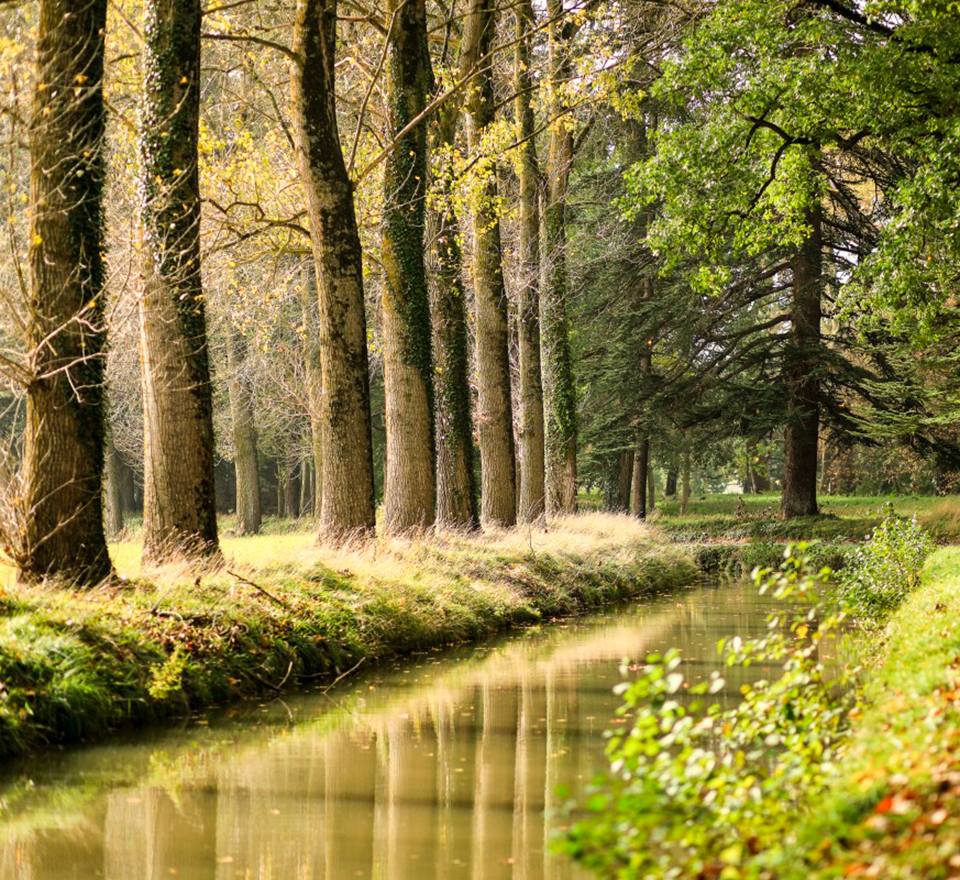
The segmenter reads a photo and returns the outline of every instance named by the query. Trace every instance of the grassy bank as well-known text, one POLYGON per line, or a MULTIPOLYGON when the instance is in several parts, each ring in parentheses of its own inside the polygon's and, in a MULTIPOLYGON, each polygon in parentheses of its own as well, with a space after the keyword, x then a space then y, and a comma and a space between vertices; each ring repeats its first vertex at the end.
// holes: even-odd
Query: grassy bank
POLYGON ((895 878, 952 878, 960 875, 960 749, 960 631, 955 624, 960 611, 960 548, 942 548, 928 561, 924 584, 893 616, 873 645, 874 656, 869 657, 863 715, 856 719, 841 773, 826 803, 816 811, 817 820, 804 830, 803 853, 790 876, 828 878, 853 876, 895 878))
POLYGON ((620 599, 680 585, 696 575, 690 554, 669 546, 651 530, 629 517, 589 514, 551 523, 550 529, 413 541, 380 540, 361 549, 333 551, 313 547, 313 535, 305 532, 224 540, 225 568, 207 574, 184 568, 139 572, 137 544, 122 543, 111 550, 126 583, 89 592, 8 586, 0 596, 0 757, 42 746, 90 739, 121 725, 140 724, 187 713, 198 707, 277 692, 307 681, 332 680, 361 662, 481 637, 511 627, 585 610, 620 599))
POLYGON ((780 541, 817 540, 835 543, 860 541, 868 535, 879 522, 881 508, 890 504, 896 513, 907 516, 915 515, 927 531, 940 543, 960 543, 960 499, 913 496, 890 498, 878 496, 824 496, 820 498, 821 516, 799 518, 783 521, 778 518, 780 500, 778 494, 740 496, 725 494, 695 497, 690 500, 687 514, 681 515, 679 502, 674 499, 661 501, 652 520, 672 540, 687 542, 780 541))

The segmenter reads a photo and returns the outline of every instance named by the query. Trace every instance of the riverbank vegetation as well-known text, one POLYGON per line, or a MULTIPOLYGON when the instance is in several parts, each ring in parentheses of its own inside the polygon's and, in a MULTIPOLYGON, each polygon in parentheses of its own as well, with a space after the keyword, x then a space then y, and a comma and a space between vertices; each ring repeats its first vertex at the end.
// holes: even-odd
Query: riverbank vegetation
POLYGON ((783 610, 770 618, 768 634, 755 640, 720 642, 722 665, 762 665, 771 676, 743 689, 743 701, 729 709, 715 704, 713 695, 724 689, 723 668, 691 682, 679 669, 682 658, 674 653, 649 657, 637 678, 620 686, 630 732, 613 734, 609 744, 610 775, 598 781, 585 806, 591 817, 575 825, 562 846, 567 853, 603 878, 696 876, 724 878, 949 877, 955 873, 951 832, 960 790, 955 761, 957 710, 957 638, 945 622, 959 591, 954 548, 937 551, 920 575, 934 545, 916 521, 888 513, 866 543, 859 545, 841 574, 814 565, 807 544, 792 548, 778 568, 755 570, 756 586, 784 600, 783 610))
POLYGON ((315 547, 310 532, 225 542, 226 567, 207 571, 184 563, 136 574, 139 546, 115 547, 115 565, 132 576, 90 592, 44 585, 5 590, 0 598, 0 754, 5 756, 46 745, 90 739, 116 727, 183 715, 196 708, 257 695, 273 695, 302 683, 331 681, 363 662, 462 641, 689 583, 696 573, 688 554, 664 544, 647 527, 626 517, 597 514, 557 521, 550 528, 477 536, 452 534, 441 540, 388 539, 335 551, 315 547))

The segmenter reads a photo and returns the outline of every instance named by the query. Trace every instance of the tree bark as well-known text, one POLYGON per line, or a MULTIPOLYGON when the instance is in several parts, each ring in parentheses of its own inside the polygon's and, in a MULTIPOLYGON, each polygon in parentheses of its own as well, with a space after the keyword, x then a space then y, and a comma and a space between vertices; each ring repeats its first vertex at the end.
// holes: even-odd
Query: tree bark
POLYGON ((678 472, 674 463, 667 471, 664 493, 664 497, 673 497, 677 495, 678 476, 678 472))
POLYGON ((655 471, 649 460, 649 455, 648 453, 647 476, 647 504, 648 512, 652 512, 656 506, 655 471))
POLYGON ((691 456, 689 448, 685 448, 683 453, 681 475, 681 499, 680 512, 684 517, 687 513, 691 489, 691 456))
POLYGON ((371 535, 375 526, 374 486, 367 342, 363 292, 362 253, 356 221, 353 188, 347 174, 338 133, 335 94, 336 0, 298 0, 294 42, 298 62, 292 65, 293 114, 299 163, 304 184, 318 285, 322 395, 320 418, 321 436, 322 490, 320 537, 336 542, 352 535, 371 535))
POLYGON ((634 463, 634 452, 630 450, 625 450, 620 453, 619 459, 618 478, 617 510, 623 512, 630 512, 631 491, 634 463))
POLYGON ((312 488, 313 484, 312 477, 312 455, 311 457, 300 460, 300 480, 299 499, 300 499, 298 516, 302 517, 311 515, 313 507, 312 488))
MULTIPOLYGON (((500 226, 496 206, 498 186, 494 162, 485 158, 477 171, 485 180, 472 214, 474 249, 473 279, 475 292, 478 405, 477 420, 481 461, 481 520, 486 524, 509 527, 516 523, 516 471, 508 345, 507 302, 503 278, 500 226)), ((481 151, 484 130, 495 121, 495 100, 490 52, 495 30, 495 3, 491 0, 470 0, 462 40, 462 59, 467 69, 480 69, 469 91, 466 105, 468 143, 472 153, 481 151)))
POLYGON ((300 490, 301 486, 300 465, 295 459, 290 459, 286 467, 283 488, 285 516, 292 518, 298 518, 300 514, 300 490))
POLYGON ((54 575, 84 585, 93 585, 112 573, 103 525, 102 490, 105 433, 104 412, 103 241, 102 193, 104 178, 103 142, 105 121, 103 85, 106 0, 41 0, 36 45, 37 66, 30 133, 31 161, 29 255, 31 298, 25 333, 32 375, 28 385, 21 534, 8 536, 22 577, 31 581, 54 575))
POLYGON ((515 11, 516 43, 514 61, 515 114, 516 138, 519 143, 519 240, 518 271, 519 398, 520 410, 519 451, 520 464, 518 518, 522 522, 535 522, 544 517, 546 509, 543 387, 541 373, 541 344, 539 311, 540 235, 539 203, 541 180, 535 140, 535 121, 533 109, 535 86, 531 63, 530 42, 536 24, 531 0, 521 0, 515 11))
MULTIPOLYGON (((468 330, 460 244, 460 227, 455 210, 449 200, 449 192, 442 192, 436 204, 427 209, 428 239, 431 243, 429 273, 431 296, 436 386, 436 522, 439 527, 449 529, 475 529, 478 525, 469 375, 468 330)), ((444 151, 455 143, 459 109, 455 102, 450 101, 439 110, 434 132, 436 147, 444 151)), ((439 183, 446 188, 448 182, 444 179, 439 183)))
POLYGON ((211 385, 200 262, 200 205, 198 164, 201 8, 199 0, 151 0, 146 7, 143 103, 141 129, 141 215, 144 233, 144 290, 139 304, 144 406, 144 560, 159 563, 171 554, 210 555, 218 552, 214 473, 214 444, 211 385))
POLYGON ((244 372, 245 350, 246 341, 234 327, 227 327, 228 392, 232 423, 236 488, 237 533, 241 535, 259 534, 261 526, 261 497, 259 479, 258 441, 252 401, 252 390, 244 372))
POLYGON ((323 453, 321 423, 322 397, 322 381, 319 336, 319 323, 316 273, 313 260, 309 259, 304 263, 301 290, 301 300, 302 318, 305 331, 305 348, 304 353, 313 460, 312 479, 313 500, 312 515, 319 518, 322 493, 322 457, 323 453))
POLYGON ((793 301, 791 305, 791 338, 786 357, 786 381, 789 410, 789 418, 785 432, 784 478, 781 501, 782 518, 817 515, 817 484, 819 417, 821 321, 821 301, 823 281, 822 244, 822 208, 818 205, 809 209, 806 220, 812 230, 793 260, 793 301))
POLYGON ((563 14, 562 0, 548 0, 550 77, 549 89, 551 126, 547 178, 547 200, 545 222, 545 283, 541 292, 540 307, 543 387, 545 418, 546 490, 547 510, 550 514, 573 513, 576 509, 577 449, 576 395, 567 319, 567 299, 569 283, 566 261, 566 206, 569 177, 573 159, 573 137, 568 120, 562 117, 563 110, 562 89, 572 76, 567 50, 567 31, 571 24, 563 14))
POLYGON ((124 525, 123 485, 123 471, 118 452, 115 448, 112 439, 108 434, 106 442, 104 477, 104 525, 106 537, 111 540, 116 539, 122 532, 124 525))
MULTIPOLYGON (((383 289, 384 376, 386 411, 386 466, 384 496, 384 531, 399 534, 432 526, 435 514, 434 428, 433 372, 430 316, 424 248, 425 192, 427 176, 427 125, 423 122, 401 137, 385 163, 381 259, 385 277, 383 289)), ((387 0, 386 13, 392 24, 389 32, 386 65, 388 135, 392 138, 422 113, 427 103, 430 73, 424 0, 387 0)))
POLYGON ((647 511, 648 473, 649 459, 649 442, 645 436, 640 439, 635 453, 632 486, 632 512, 637 518, 642 520, 646 519, 647 511))

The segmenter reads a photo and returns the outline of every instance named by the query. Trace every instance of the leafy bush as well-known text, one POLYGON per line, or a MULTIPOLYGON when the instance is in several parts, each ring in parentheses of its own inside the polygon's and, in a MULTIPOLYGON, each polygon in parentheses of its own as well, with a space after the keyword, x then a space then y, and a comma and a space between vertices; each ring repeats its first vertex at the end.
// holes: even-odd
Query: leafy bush
POLYGON ((883 620, 919 585, 923 564, 934 548, 933 541, 916 519, 897 516, 889 504, 884 507, 882 520, 865 543, 854 550, 841 584, 841 596, 857 617, 875 622, 883 620))
POLYGON ((851 683, 854 670, 829 668, 820 657, 826 640, 834 639, 844 617, 817 604, 833 574, 829 569, 813 570, 803 544, 776 571, 760 570, 753 575, 762 591, 770 591, 802 610, 770 617, 766 635, 746 642, 736 638, 720 646, 727 665, 770 664, 781 668, 779 677, 743 687, 743 702, 727 710, 704 699, 726 687, 718 672, 701 684, 690 684, 680 670, 679 655, 651 656, 638 680, 619 686, 625 702, 620 712, 633 720, 627 732, 612 735, 608 747, 611 774, 598 780, 585 806, 590 817, 574 825, 562 840, 561 849, 602 878, 727 878, 764 877, 783 855, 804 804, 825 787, 858 695, 851 683))

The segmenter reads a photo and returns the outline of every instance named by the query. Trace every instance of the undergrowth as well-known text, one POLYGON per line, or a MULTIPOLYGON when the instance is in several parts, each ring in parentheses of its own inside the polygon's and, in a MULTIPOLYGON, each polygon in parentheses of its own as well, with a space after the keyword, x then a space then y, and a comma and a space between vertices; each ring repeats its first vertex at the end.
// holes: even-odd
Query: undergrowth
MULTIPOLYGON (((960 767, 953 756, 960 743, 960 639, 943 626, 938 639, 912 633, 919 596, 911 597, 901 612, 895 610, 919 584, 919 572, 933 545, 915 522, 888 512, 868 543, 851 555, 839 584, 830 568, 815 568, 805 545, 788 549, 780 568, 755 570, 758 586, 801 606, 799 613, 773 615, 764 638, 720 645, 727 665, 767 665, 779 670, 771 678, 744 687, 739 705, 725 709, 706 698, 724 687, 719 672, 702 684, 687 683, 675 655, 649 657, 640 677, 621 686, 629 732, 610 734, 610 773, 598 780, 584 807, 589 817, 575 824, 558 845, 574 859, 606 880, 717 878, 721 880, 847 876, 960 877, 954 834, 938 834, 938 827, 951 822, 960 831, 960 767), (878 622, 893 611, 884 663, 864 680, 848 656, 838 657, 837 647, 848 627, 851 599, 856 620, 866 620, 863 639, 875 635, 878 622), (920 656, 920 644, 933 653, 934 662, 920 656)), ((936 622, 926 619, 921 630, 926 634, 936 622)))

